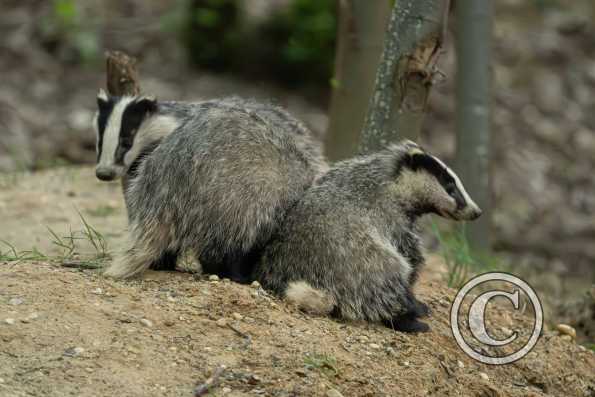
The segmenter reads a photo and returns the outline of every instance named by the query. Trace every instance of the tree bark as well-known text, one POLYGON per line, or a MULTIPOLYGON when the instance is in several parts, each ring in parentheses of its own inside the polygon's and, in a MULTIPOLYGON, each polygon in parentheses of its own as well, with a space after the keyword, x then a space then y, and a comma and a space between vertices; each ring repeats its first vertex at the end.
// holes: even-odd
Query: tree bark
POLYGON ((457 107, 456 118, 457 146, 455 168, 471 195, 483 211, 482 217, 468 225, 466 232, 472 249, 489 253, 490 245, 491 211, 491 194, 489 172, 490 134, 490 93, 491 79, 490 56, 492 0, 457 0, 456 15, 457 33, 456 37, 457 65, 456 85, 457 107))
POLYGON ((449 0, 397 0, 394 5, 387 32, 383 51, 377 73, 374 90, 370 102, 360 142, 360 152, 365 153, 377 151, 398 138, 417 139, 436 70, 436 64, 444 39, 444 28, 448 14, 449 0))
POLYGON ((339 22, 337 38, 337 47, 335 59, 335 74, 332 86, 332 94, 329 125, 325 145, 327 158, 333 162, 353 156, 357 151, 361 133, 374 83, 378 63, 382 50, 382 45, 391 9, 390 2, 386 0, 375 1, 363 0, 338 0, 339 14, 339 22))
MULTIPOLYGON (((106 83, 108 94, 114 96, 134 96, 139 95, 141 91, 140 86, 137 67, 137 59, 119 51, 107 51, 105 55, 106 57, 106 83)), ((122 189, 125 192, 129 184, 129 175, 124 175, 121 180, 122 189)))
POLYGON ((122 96, 126 95, 131 96, 135 96, 140 94, 140 84, 138 80, 137 62, 136 58, 131 57, 124 53, 119 51, 107 51, 105 55, 106 57, 106 70, 107 90, 110 95, 117 96, 122 96))

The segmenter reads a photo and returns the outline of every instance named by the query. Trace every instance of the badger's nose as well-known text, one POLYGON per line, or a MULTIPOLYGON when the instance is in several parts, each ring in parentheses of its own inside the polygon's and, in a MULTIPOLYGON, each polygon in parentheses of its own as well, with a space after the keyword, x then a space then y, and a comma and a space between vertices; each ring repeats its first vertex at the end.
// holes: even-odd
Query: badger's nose
POLYGON ((475 208, 471 214, 470 219, 470 220, 474 220, 480 217, 482 214, 483 213, 481 209, 479 208, 475 208))
POLYGON ((114 180, 116 176, 116 172, 113 169, 105 167, 97 167, 96 170, 96 177, 101 180, 104 181, 110 181, 114 180))

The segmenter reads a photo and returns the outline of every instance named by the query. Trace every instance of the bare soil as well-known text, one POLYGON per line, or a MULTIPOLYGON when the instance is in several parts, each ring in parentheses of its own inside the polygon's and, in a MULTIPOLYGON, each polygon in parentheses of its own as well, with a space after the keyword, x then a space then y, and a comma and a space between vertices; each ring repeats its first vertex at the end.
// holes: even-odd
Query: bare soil
MULTIPOLYGON (((333 396, 332 388, 345 396, 595 396, 595 353, 546 328, 531 354, 513 364, 498 367, 480 364, 463 353, 455 343, 449 324, 449 310, 455 291, 444 286, 441 261, 432 256, 418 286, 418 295, 431 306, 430 333, 413 335, 396 332, 375 324, 344 323, 303 313, 255 287, 183 273, 148 272, 142 279, 124 282, 106 280, 95 270, 64 268, 59 260, 0 262, 0 396, 191 396, 195 387, 204 382, 221 364, 226 367, 210 396, 333 396)), ((0 238, 24 250, 35 244, 41 252, 52 252, 46 225, 61 234, 81 227, 77 210, 107 238, 112 249, 124 231, 126 219, 118 185, 95 182, 91 168, 75 168, 14 177, 0 181, 0 238)), ((490 310, 490 326, 513 329, 530 327, 532 319, 499 304, 490 310)))

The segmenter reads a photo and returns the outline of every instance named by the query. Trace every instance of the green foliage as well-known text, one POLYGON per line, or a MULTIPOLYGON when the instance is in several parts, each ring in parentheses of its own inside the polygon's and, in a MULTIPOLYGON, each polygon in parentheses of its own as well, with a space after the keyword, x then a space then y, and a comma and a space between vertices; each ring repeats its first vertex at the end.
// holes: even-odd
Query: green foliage
POLYGON ((188 53, 190 61, 197 66, 220 72, 225 71, 250 77, 261 77, 280 81, 293 86, 309 83, 328 85, 331 78, 335 52, 336 21, 335 0, 293 0, 287 8, 274 13, 259 25, 247 25, 241 17, 242 10, 239 2, 232 0, 179 0, 175 8, 163 18, 162 23, 164 29, 178 33, 188 53))
POLYGON ((267 60, 269 69, 275 71, 281 80, 292 85, 307 83, 329 84, 333 71, 337 25, 336 9, 334 0, 293 0, 288 9, 279 12, 268 19, 259 29, 258 37, 260 58, 267 60))
POLYGON ((99 59, 100 51, 100 45, 97 31, 89 21, 88 16, 81 15, 80 4, 73 0, 52 0, 51 12, 42 19, 40 25, 44 45, 49 52, 54 53, 68 61, 75 62, 81 62, 85 64, 93 64, 99 59))
POLYGON ((235 0, 183 0, 178 2, 178 12, 182 11, 177 17, 181 24, 178 32, 188 52, 190 61, 196 65, 220 71, 228 70, 233 66, 241 49, 241 35, 240 12, 238 4, 235 0))
POLYGON ((79 215, 83 226, 82 230, 76 231, 70 230, 68 235, 60 235, 52 229, 48 227, 51 242, 58 250, 58 254, 54 255, 49 255, 42 253, 35 247, 31 250, 21 251, 8 242, 0 239, 0 261, 5 262, 40 261, 51 261, 60 263, 65 266, 92 269, 102 267, 103 262, 109 258, 108 248, 106 240, 103 235, 90 225, 79 211, 79 215), (81 257, 80 250, 80 242, 85 242, 94 248, 95 253, 89 256, 81 257))
POLYGON ((337 368, 337 361, 335 357, 331 355, 325 354, 311 353, 313 354, 307 354, 304 359, 304 363, 306 368, 312 370, 316 370, 320 371, 327 376, 336 376, 339 372, 337 368))
POLYGON ((462 286, 469 278, 476 274, 499 269, 501 270, 505 267, 499 258, 483 253, 473 252, 466 237, 465 229, 465 225, 458 227, 447 233, 441 232, 437 225, 433 222, 432 229, 434 234, 439 241, 441 252, 448 269, 448 274, 447 283, 449 287, 458 288, 462 286))
POLYGON ((111 215, 115 213, 117 209, 112 206, 106 205, 101 205, 97 207, 92 209, 87 210, 87 211, 91 216, 96 217, 106 217, 111 215))
POLYGON ((552 9, 557 9, 562 8, 562 5, 559 0, 533 0, 533 5, 541 11, 544 11, 552 9))

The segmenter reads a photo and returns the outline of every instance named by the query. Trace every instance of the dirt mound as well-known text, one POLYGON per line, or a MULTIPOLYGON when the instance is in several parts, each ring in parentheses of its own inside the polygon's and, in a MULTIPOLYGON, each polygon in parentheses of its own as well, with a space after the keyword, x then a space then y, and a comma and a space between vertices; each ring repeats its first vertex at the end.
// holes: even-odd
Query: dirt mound
MULTIPOLYGON (((419 335, 402 334, 377 325, 345 323, 306 315, 273 298, 260 289, 224 281, 209 281, 181 273, 148 273, 144 279, 125 283, 106 280, 93 271, 80 271, 46 263, 0 263, 0 395, 13 396, 29 395, 60 396, 66 395, 187 396, 219 366, 227 366, 211 395, 332 396, 332 388, 346 396, 406 395, 549 396, 576 396, 595 395, 595 354, 547 330, 528 357, 508 366, 486 366, 467 357, 454 342, 448 322, 449 306, 455 292, 425 278, 421 283, 420 296, 434 310, 429 322, 433 331, 419 335)), ((505 310, 496 310, 495 323, 511 324, 513 320, 505 310)), ((526 324, 530 319, 514 317, 515 324, 526 324)))

